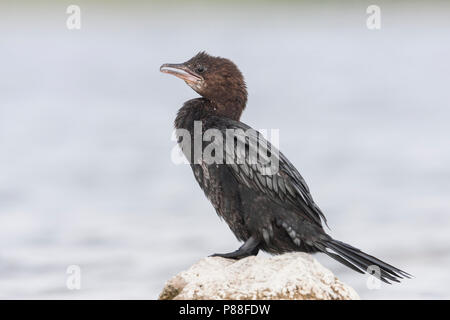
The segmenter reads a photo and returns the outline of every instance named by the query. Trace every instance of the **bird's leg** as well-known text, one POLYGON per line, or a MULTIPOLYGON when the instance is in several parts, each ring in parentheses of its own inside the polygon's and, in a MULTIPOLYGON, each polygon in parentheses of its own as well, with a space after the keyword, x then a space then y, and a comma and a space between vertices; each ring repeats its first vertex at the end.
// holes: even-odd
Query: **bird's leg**
POLYGON ((249 256, 256 255, 258 254, 259 250, 258 245, 259 247, 259 241, 256 237, 252 236, 239 248, 239 249, 233 252, 222 254, 214 254, 210 256, 213 257, 220 257, 232 259, 241 259, 249 256))

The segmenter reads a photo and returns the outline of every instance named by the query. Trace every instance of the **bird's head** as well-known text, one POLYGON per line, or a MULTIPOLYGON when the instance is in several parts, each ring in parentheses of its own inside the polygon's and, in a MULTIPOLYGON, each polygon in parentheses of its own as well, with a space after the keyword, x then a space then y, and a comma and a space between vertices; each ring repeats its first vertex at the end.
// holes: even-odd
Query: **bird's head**
POLYGON ((194 90, 203 97, 214 103, 217 107, 223 111, 232 115, 239 113, 239 117, 247 102, 247 91, 245 82, 242 74, 233 62, 224 58, 211 56, 204 52, 200 52, 188 61, 178 64, 163 64, 160 69, 161 72, 171 74, 183 80, 194 90))

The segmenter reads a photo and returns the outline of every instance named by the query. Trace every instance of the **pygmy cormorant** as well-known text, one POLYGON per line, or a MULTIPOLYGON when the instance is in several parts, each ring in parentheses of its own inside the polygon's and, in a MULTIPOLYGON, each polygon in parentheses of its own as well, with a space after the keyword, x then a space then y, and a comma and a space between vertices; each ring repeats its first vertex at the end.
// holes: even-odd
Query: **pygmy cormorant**
POLYGON ((411 275, 370 255, 352 246, 332 238, 324 230, 322 223, 327 223, 322 212, 313 200, 306 182, 289 160, 258 133, 245 124, 239 121, 247 101, 247 93, 245 81, 237 66, 230 60, 201 52, 185 63, 179 64, 163 64, 159 71, 177 76, 183 80, 202 97, 187 101, 178 112, 175 122, 175 128, 189 132, 191 137, 196 137, 196 127, 204 134, 209 130, 223 135, 223 139, 209 137, 215 148, 207 151, 214 157, 220 153, 224 161, 211 163, 203 156, 208 144, 204 143, 200 144, 200 153, 195 150, 195 143, 186 144, 189 140, 179 137, 178 141, 193 170, 195 178, 214 207, 218 215, 225 220, 237 238, 245 243, 235 252, 213 255, 227 258, 238 259, 257 254, 261 250, 274 254, 296 251, 312 253, 321 252, 360 273, 371 271, 376 273, 374 266, 378 267, 380 280, 389 283, 411 275), (270 157, 277 166, 274 170, 268 170, 267 161, 270 157), (240 132, 232 138, 231 144, 226 139, 228 132, 240 132), (256 155, 252 151, 257 150, 256 155))

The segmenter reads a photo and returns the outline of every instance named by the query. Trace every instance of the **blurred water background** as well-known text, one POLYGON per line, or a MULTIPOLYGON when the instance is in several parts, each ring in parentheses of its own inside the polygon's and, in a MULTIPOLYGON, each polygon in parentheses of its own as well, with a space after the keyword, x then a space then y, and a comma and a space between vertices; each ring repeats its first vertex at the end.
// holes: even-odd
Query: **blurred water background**
POLYGON ((318 254, 317 258, 366 299, 449 299, 450 267, 450 126, 450 4, 446 2, 377 2, 381 9, 381 30, 366 29, 366 8, 374 1, 334 2, 255 2, 183 1, 146 2, 88 1, 0 2, 0 298, 50 299, 107 298, 156 299, 166 280, 210 253, 231 251, 240 246, 224 222, 220 221, 194 180, 189 166, 172 164, 172 125, 177 109, 196 94, 181 81, 158 72, 161 63, 185 61, 200 50, 233 59, 245 74, 249 90, 249 104, 242 120, 255 128, 279 128, 281 149, 305 177, 316 200, 328 218, 331 234, 416 275, 413 280, 371 291, 366 278, 318 254), (66 29, 66 7, 75 3, 81 7, 82 30, 66 29), (67 290, 67 266, 80 265, 82 273, 81 290, 67 290))

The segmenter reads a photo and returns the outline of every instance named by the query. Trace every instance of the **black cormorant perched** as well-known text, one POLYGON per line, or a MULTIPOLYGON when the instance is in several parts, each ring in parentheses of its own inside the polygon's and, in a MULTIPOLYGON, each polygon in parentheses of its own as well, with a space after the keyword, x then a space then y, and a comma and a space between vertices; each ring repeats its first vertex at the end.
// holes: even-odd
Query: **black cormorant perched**
MULTIPOLYGON (((179 64, 163 64, 160 69, 162 72, 174 75, 183 80, 202 97, 187 101, 178 112, 175 122, 175 129, 184 129, 194 138, 196 123, 201 125, 201 134, 212 128, 223 135, 223 139, 213 139, 224 141, 229 130, 251 132, 246 135, 233 138, 233 143, 230 149, 228 142, 220 144, 222 157, 228 160, 218 164, 209 162, 195 152, 194 142, 186 147, 182 138, 178 139, 182 149, 189 161, 197 181, 219 216, 223 218, 237 238, 245 243, 237 250, 230 253, 212 255, 228 258, 239 259, 256 254, 261 250, 274 254, 296 251, 313 253, 322 252, 360 273, 368 272, 369 267, 378 266, 380 280, 389 283, 411 275, 352 246, 332 238, 326 234, 322 224, 327 222, 322 212, 313 200, 306 182, 289 160, 258 133, 239 120, 247 101, 247 93, 245 81, 237 66, 230 60, 201 52, 185 63, 179 64), (268 173, 264 157, 253 157, 249 156, 254 147, 264 146, 270 158, 275 156, 278 169, 268 173), (255 144, 251 141, 259 141, 255 144)), ((207 147, 202 143, 200 153, 207 147)))

